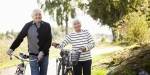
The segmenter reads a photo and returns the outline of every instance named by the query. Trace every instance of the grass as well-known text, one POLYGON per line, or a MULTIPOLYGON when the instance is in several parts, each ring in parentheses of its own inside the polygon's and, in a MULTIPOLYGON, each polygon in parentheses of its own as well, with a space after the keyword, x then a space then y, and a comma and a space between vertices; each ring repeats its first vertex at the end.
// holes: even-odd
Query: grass
MULTIPOLYGON (((15 59, 12 60, 14 61, 10 60, 10 58, 6 53, 9 48, 10 44, 11 46, 11 41, 7 40, 0 40, 0 69, 12 66, 18 63, 19 63, 19 61, 15 59)), ((22 42, 25 44, 23 44, 18 48, 17 49, 14 54, 18 54, 19 52, 23 52, 27 53, 27 46, 26 41, 22 42)))
POLYGON ((103 63, 105 61, 109 61, 109 57, 114 53, 106 53, 108 54, 104 54, 98 55, 93 57, 93 64, 92 71, 92 75, 106 75, 108 71, 108 69, 99 65, 101 64, 99 63, 103 63))
POLYGON ((97 68, 93 70, 92 71, 92 75, 106 75, 107 73, 107 69, 97 68))

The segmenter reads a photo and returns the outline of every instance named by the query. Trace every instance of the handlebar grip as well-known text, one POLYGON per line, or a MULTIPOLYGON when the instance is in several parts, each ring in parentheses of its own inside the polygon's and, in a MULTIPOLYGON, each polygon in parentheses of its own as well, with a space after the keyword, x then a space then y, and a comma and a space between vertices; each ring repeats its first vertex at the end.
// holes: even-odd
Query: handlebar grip
POLYGON ((10 56, 10 60, 12 60, 12 56, 10 56))

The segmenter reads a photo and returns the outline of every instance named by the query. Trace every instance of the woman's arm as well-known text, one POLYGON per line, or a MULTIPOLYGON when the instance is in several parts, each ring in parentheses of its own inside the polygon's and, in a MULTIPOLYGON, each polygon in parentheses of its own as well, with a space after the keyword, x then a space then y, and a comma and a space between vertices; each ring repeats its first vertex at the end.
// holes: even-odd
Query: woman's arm
POLYGON ((71 39, 70 35, 66 35, 63 41, 64 42, 62 42, 58 45, 59 46, 57 47, 62 49, 63 48, 70 43, 71 43, 71 39))
POLYGON ((88 31, 87 34, 88 43, 89 44, 85 45, 85 47, 87 51, 90 50, 95 47, 95 43, 90 33, 88 31))

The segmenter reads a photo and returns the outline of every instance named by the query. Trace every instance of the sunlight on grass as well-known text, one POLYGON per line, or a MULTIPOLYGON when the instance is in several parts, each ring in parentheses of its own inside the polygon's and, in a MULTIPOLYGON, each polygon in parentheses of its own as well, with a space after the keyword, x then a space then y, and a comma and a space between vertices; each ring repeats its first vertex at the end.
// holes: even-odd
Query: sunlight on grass
POLYGON ((96 68, 93 70, 92 71, 92 75, 106 75, 107 74, 107 70, 106 69, 96 68))
POLYGON ((108 54, 103 54, 97 55, 93 57, 93 62, 92 66, 93 64, 92 69, 92 75, 106 75, 108 71, 109 70, 99 65, 102 63, 104 62, 102 61, 109 61, 110 60, 109 57, 114 53, 106 53, 108 54))

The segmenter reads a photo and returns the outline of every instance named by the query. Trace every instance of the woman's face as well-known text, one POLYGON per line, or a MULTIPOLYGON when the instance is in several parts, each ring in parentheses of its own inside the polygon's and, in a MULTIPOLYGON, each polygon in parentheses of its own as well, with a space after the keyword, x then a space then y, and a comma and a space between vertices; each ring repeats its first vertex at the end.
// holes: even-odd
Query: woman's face
POLYGON ((81 23, 79 21, 75 21, 73 24, 73 29, 74 27, 75 31, 80 31, 81 29, 81 23))
POLYGON ((41 12, 35 12, 33 15, 33 20, 36 22, 41 22, 42 18, 41 12))

